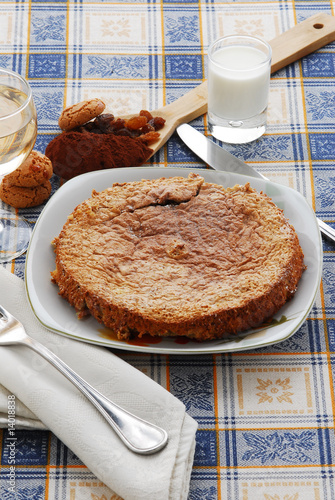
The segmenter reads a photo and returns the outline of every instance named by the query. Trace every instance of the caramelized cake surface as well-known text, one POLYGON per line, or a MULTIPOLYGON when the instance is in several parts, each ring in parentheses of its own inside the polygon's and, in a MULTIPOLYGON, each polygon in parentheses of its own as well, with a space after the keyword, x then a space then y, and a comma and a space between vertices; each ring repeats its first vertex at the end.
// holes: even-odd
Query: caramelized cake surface
POLYGON ((165 336, 185 335, 198 340, 221 338, 257 326, 277 312, 294 294, 304 268, 303 255, 296 233, 283 214, 267 195, 255 191, 249 185, 227 188, 206 182, 197 174, 190 174, 188 178, 178 177, 117 184, 99 193, 93 192, 92 197, 78 206, 69 217, 60 234, 55 240, 56 268, 52 275, 53 281, 58 284, 60 294, 76 308, 79 318, 90 313, 99 321, 115 331, 121 340, 145 334, 165 336))

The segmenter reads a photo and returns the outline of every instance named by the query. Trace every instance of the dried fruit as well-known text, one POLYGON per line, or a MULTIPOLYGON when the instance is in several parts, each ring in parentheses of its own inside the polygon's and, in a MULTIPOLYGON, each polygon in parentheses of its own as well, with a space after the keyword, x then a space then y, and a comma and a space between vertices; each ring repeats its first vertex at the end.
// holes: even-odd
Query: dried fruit
POLYGON ((142 128, 147 122, 147 118, 144 116, 136 116, 131 118, 126 121, 126 128, 128 128, 130 130, 138 130, 142 128))
POLYGON ((156 116, 158 117, 154 117, 150 122, 150 124, 152 124, 155 129, 156 130, 160 130, 164 125, 166 120, 164 118, 160 117, 156 116))
POLYGON ((149 111, 145 110, 141 110, 139 114, 139 116, 145 116, 147 119, 149 121, 153 119, 153 117, 149 111))
POLYGON ((128 120, 121 118, 115 118, 113 114, 106 113, 98 116, 93 120, 79 127, 75 131, 83 133, 89 132, 97 134, 111 134, 132 137, 138 137, 147 145, 157 141, 160 135, 157 131, 163 127, 165 123, 165 119, 161 117, 153 117, 149 111, 145 110, 141 110, 139 114, 128 119, 128 120))
POLYGON ((140 131, 141 131, 141 134, 145 134, 149 132, 155 131, 155 130, 154 126, 149 123, 148 123, 142 127, 140 131))
POLYGON ((140 136, 139 135, 139 139, 147 145, 149 145, 157 141, 160 135, 158 132, 149 132, 140 136))

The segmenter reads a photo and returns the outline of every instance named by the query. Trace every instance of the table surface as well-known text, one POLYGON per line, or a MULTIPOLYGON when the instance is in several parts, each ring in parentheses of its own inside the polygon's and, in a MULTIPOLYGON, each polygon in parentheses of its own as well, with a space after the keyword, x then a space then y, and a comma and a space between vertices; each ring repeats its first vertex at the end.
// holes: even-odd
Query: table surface
MULTIPOLYGON (((197 443, 189 496, 193 500, 207 499, 250 500, 329 500, 335 498, 334 474, 335 452, 334 422, 335 300, 335 245, 323 239, 323 269, 321 285, 307 319, 296 333, 286 341, 262 348, 238 353, 183 356, 119 352, 123 358, 164 386, 185 404, 188 412, 198 422, 197 443)), ((235 33, 254 35, 270 40, 299 22, 319 12, 333 14, 331 1, 272 0, 235 2, 186 1, 53 1, 23 0, 19 2, 0 1, 0 65, 27 76, 32 87, 38 114, 38 135, 35 148, 43 153, 47 144, 58 132, 57 119, 65 106, 92 97, 101 97, 115 115, 155 109, 174 100, 205 80, 207 71, 206 51, 209 43, 220 36, 235 33)), ((292 187, 304 195, 319 217, 335 227, 335 171, 333 165, 335 157, 335 96, 334 83, 335 47, 333 43, 272 75, 267 133, 257 142, 241 146, 229 146, 230 151, 255 167, 273 181, 292 187)), ((51 432, 18 430, 16 489, 16 499, 107 499, 116 498, 51 432)), ((175 135, 148 163, 153 166, 203 166, 175 135)), ((3 479, 8 470, 5 448, 7 431, 1 431, 0 498, 12 498, 3 479)), ((5 266, 23 279, 25 260, 23 256, 5 266)), ((36 221, 43 206, 19 211, 32 223, 36 221)), ((207 121, 204 115, 193 123, 200 131, 206 131, 207 121)), ((52 194, 59 188, 59 180, 55 175, 52 179, 52 194)))

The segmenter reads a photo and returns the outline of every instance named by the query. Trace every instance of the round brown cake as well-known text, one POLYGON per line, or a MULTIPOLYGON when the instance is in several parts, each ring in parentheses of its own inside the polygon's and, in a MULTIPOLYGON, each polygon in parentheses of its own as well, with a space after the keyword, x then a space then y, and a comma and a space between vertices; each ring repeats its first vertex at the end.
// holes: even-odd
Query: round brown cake
POLYGON ((248 184, 227 188, 207 182, 199 174, 192 173, 187 178, 177 177, 116 184, 100 193, 93 191, 92 197, 79 205, 68 218, 59 236, 55 238, 56 268, 52 273, 52 280, 59 286, 59 292, 77 311, 79 318, 89 314, 114 331, 119 339, 127 339, 145 334, 156 336, 187 336, 200 341, 226 337, 259 325, 274 315, 294 294, 304 269, 303 254, 295 231, 283 214, 267 195, 257 192, 248 184))

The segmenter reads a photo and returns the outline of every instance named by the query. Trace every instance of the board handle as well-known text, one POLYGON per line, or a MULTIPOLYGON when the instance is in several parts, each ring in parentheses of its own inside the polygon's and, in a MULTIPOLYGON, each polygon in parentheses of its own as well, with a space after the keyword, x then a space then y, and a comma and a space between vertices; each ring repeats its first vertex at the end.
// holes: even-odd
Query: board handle
POLYGON ((280 35, 269 42, 272 48, 272 60, 271 71, 273 73, 286 66, 317 50, 322 47, 335 40, 335 17, 324 13, 319 13, 303 21, 280 35))
MULTIPOLYGON (((335 17, 324 13, 319 13, 303 21, 280 35, 269 42, 272 48, 272 57, 271 72, 273 73, 286 66, 313 52, 335 40, 335 17)), ((207 88, 207 82, 205 81, 173 102, 156 111, 155 115, 161 116, 174 121, 176 126, 182 123, 186 123, 198 117, 207 112, 207 101, 208 97, 207 88)))

